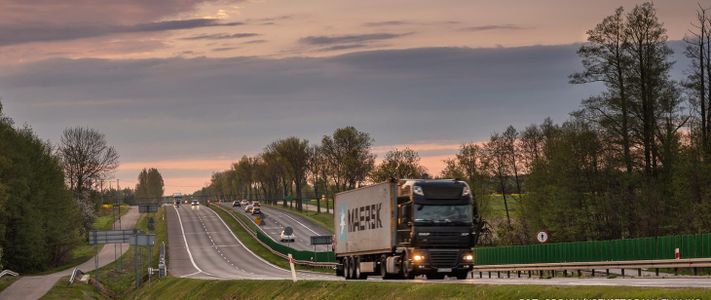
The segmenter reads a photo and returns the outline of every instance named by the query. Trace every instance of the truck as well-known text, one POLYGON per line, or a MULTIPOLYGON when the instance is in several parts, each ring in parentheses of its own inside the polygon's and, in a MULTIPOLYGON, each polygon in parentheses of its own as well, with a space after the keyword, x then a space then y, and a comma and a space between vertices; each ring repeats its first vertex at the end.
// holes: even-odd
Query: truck
POLYGON ((394 180, 339 193, 334 197, 334 230, 333 247, 337 260, 336 275, 351 279, 366 279, 370 275, 378 275, 385 279, 411 279, 419 275, 424 275, 429 279, 442 279, 447 276, 465 279, 473 267, 473 256, 472 247, 477 243, 480 220, 470 187, 466 182, 454 179, 408 179, 394 180))

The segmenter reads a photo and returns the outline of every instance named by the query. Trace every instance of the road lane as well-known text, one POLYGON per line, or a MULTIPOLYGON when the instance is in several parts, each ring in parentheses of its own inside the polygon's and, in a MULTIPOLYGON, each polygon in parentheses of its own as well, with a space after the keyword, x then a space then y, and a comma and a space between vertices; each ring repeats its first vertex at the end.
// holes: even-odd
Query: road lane
MULTIPOLYGON (((332 235, 328 230, 297 214, 278 208, 273 207, 266 205, 260 207, 263 214, 260 228, 269 236, 274 240, 297 250, 313 251, 314 247, 310 243, 310 237, 317 235, 332 235), (280 241, 280 234, 285 227, 290 227, 294 230, 295 242, 284 242, 280 241)), ((233 207, 234 210, 248 217, 254 222, 255 216, 245 213, 243 207, 233 207)), ((317 246, 316 251, 325 251, 330 250, 330 247, 321 246, 317 246)), ((231 203, 223 204, 227 208, 231 208, 231 203)))
MULTIPOLYGON (((169 232, 176 232, 169 238, 187 245, 177 257, 178 261, 174 262, 172 254, 170 264, 183 264, 176 271, 171 267, 172 275, 195 278, 214 279, 291 279, 291 273, 287 270, 272 265, 254 254, 239 241, 215 212, 208 207, 200 205, 195 207, 184 206, 173 210, 174 214, 169 214, 169 232), (184 235, 177 234, 181 223, 182 223, 184 235), (191 255, 195 265, 185 263, 191 255)), ((302 279, 334 279, 335 276, 299 272, 298 277, 302 279)), ((176 244, 172 240, 171 245, 176 244)))

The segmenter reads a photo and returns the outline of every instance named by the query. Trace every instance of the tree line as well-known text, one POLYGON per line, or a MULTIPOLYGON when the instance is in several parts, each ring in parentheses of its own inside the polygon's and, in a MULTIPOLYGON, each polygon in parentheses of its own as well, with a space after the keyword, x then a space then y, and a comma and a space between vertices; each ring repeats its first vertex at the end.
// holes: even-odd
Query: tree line
POLYGON ((400 150, 395 149, 387 153, 383 162, 376 167, 372 146, 374 141, 369 134, 350 126, 334 130, 333 135, 325 135, 318 144, 310 144, 308 140, 292 137, 278 140, 266 146, 260 154, 250 157, 244 156, 228 170, 213 174, 209 185, 198 191, 193 195, 224 200, 237 200, 242 199, 263 200, 275 203, 281 201, 282 205, 291 205, 301 210, 304 197, 316 199, 317 212, 321 212, 321 196, 331 198, 333 194, 358 187, 369 181, 376 182, 392 178, 420 178, 426 170, 419 163, 419 154, 409 149, 400 150))

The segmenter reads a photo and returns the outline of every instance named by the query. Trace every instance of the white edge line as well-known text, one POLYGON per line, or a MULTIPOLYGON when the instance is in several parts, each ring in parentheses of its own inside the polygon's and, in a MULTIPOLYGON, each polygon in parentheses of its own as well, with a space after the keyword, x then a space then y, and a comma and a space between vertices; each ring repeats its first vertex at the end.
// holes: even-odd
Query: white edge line
POLYGON ((287 213, 285 212, 281 212, 283 215, 291 219, 299 224, 313 233, 317 235, 321 235, 319 234, 302 223, 292 217, 287 213))
POLYGON ((214 276, 213 275, 203 271, 197 266, 191 253, 185 234, 184 229, 181 218, 179 212, 176 207, 173 207, 178 217, 181 230, 184 242, 185 243, 187 252, 189 256, 191 262, 193 266, 199 272, 188 275, 181 276, 181 277, 185 277, 194 275, 198 273, 203 273, 210 276, 214 276))
POLYGON ((289 272, 288 270, 279 267, 267 261, 261 257, 257 255, 244 245, 236 236, 226 223, 224 221, 215 211, 208 207, 218 218, 222 223, 228 230, 230 233, 243 247, 246 250, 254 256, 266 264, 278 270, 289 272))

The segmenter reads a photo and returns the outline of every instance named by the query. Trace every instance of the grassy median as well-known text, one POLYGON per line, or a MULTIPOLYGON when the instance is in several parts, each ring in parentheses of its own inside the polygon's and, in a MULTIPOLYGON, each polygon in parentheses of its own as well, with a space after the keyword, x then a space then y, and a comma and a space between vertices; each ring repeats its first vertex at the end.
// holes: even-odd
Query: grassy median
POLYGON ((158 283, 151 289, 140 289, 126 296, 132 299, 360 299, 409 299, 519 299, 523 298, 554 299, 610 298, 645 299, 671 298, 682 299, 711 299, 711 289, 634 288, 630 287, 586 287, 576 286, 572 287, 548 286, 479 285, 451 283, 372 282, 316 281, 300 281, 296 283, 289 281, 256 281, 250 280, 228 281, 211 281, 169 278, 158 283))
POLYGON ((324 211, 320 213, 314 211, 310 211, 306 210, 300 211, 294 208, 285 207, 280 205, 268 205, 272 208, 284 210, 301 216, 329 231, 329 232, 333 232, 333 226, 334 218, 332 213, 326 213, 324 208, 324 211))

